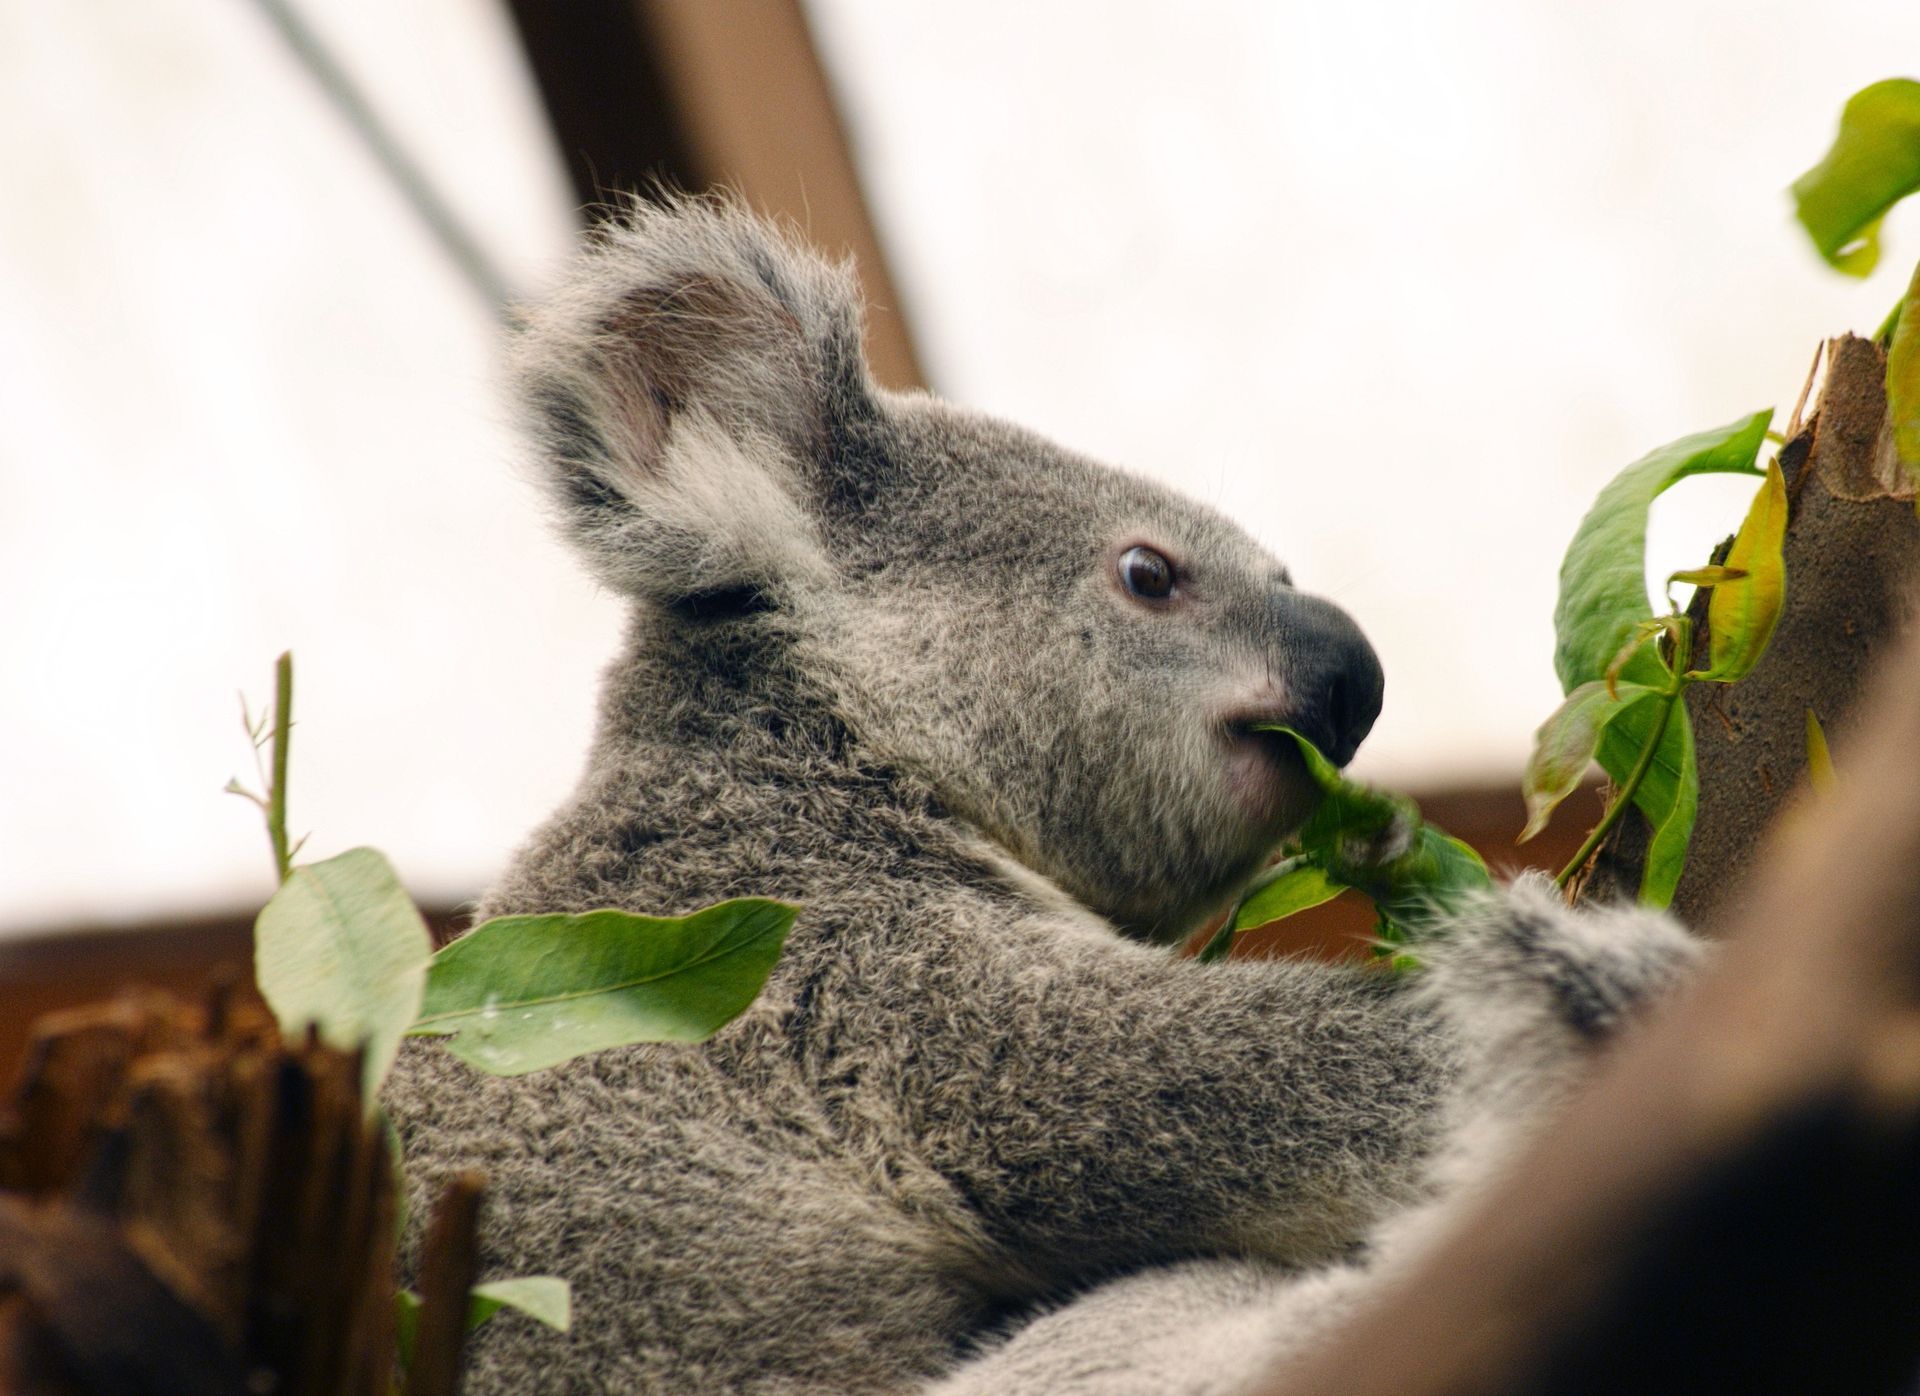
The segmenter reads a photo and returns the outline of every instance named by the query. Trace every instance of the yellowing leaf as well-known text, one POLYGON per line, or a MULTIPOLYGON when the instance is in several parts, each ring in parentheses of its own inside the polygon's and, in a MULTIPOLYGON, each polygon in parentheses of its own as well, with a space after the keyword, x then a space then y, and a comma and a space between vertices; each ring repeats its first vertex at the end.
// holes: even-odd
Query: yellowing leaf
MULTIPOLYGON (((552 1276, 528 1276, 479 1284, 469 1291, 469 1304, 464 1325, 469 1332, 483 1325, 503 1308, 515 1309, 560 1332, 569 1332, 571 1321, 571 1293, 568 1281, 552 1276)), ((394 1318, 396 1343, 402 1370, 411 1369, 416 1344, 422 1298, 416 1291, 401 1289, 396 1293, 394 1318)))
POLYGON ((1764 653, 1784 606, 1786 582, 1783 548, 1788 516, 1788 501, 1784 477, 1777 463, 1771 465, 1728 554, 1727 567, 1747 574, 1740 579, 1715 586, 1709 603, 1708 616, 1712 659, 1704 677, 1721 682, 1734 682, 1749 673, 1764 653))
POLYGON ((1813 710, 1808 708, 1805 715, 1806 741, 1809 782, 1815 790, 1822 793, 1832 790, 1837 783, 1837 777, 1823 730, 1813 710))
POLYGON ((1691 569, 1685 569, 1672 573, 1668 580, 1669 586, 1678 583, 1690 584, 1699 587, 1710 587, 1742 579, 1749 574, 1740 569, 1726 566, 1710 566, 1691 569))
POLYGON ((1593 761, 1606 727, 1630 706, 1660 696, 1654 689, 1635 683, 1618 684, 1617 696, 1610 681, 1595 680, 1578 686, 1536 732, 1534 750, 1523 777, 1522 790, 1530 817, 1517 842, 1526 842, 1544 830, 1554 808, 1577 788, 1580 778, 1593 761))
POLYGON ((571 1322, 571 1295, 569 1283, 558 1277, 542 1275, 518 1277, 476 1285, 470 1292, 469 1310, 465 1326, 470 1331, 482 1325, 502 1308, 515 1309, 560 1332, 569 1331, 571 1322))

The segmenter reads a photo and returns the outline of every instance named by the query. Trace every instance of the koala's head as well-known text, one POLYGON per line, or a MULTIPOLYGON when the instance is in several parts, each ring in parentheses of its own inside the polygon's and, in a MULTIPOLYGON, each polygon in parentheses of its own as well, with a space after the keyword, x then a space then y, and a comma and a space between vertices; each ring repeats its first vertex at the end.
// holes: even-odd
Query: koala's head
POLYGON ((530 319, 516 354, 520 381, 569 532, 597 575, 717 664, 774 663, 805 676, 869 750, 926 783, 955 815, 1134 935, 1177 936, 1218 905, 1309 810, 1314 795, 1289 741, 1254 731, 1256 722, 1290 723, 1344 764, 1378 716, 1383 678, 1358 627, 1329 603, 1297 591, 1284 568, 1226 519, 1157 485, 1081 458, 1026 432, 918 394, 892 394, 871 384, 861 355, 859 304, 849 276, 723 203, 636 210, 602 232, 564 289, 530 319))

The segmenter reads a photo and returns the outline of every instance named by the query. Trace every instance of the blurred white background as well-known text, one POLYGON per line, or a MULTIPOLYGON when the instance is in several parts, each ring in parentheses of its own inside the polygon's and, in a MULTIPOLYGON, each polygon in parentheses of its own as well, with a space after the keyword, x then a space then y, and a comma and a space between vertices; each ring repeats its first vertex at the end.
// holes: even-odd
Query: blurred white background
MULTIPOLYGON (((1389 671, 1388 707, 1357 769, 1402 789, 1516 778, 1534 726, 1555 703, 1549 619, 1560 549, 1598 486, 1646 448, 1773 403, 1785 417, 1822 335, 1877 326, 1920 248, 1920 221, 1895 213, 1882 274, 1862 285, 1825 271, 1790 221, 1783 187, 1822 153, 1851 91, 1920 65, 1920 9, 1881 1, 1345 4, 813 0, 814 22, 935 387, 1194 492, 1241 520, 1369 629, 1389 671)), ((219 788, 250 766, 233 692, 266 699, 272 655, 291 646, 300 669, 292 819, 318 857, 364 841, 385 848, 424 899, 470 897, 576 777, 619 606, 580 577, 549 536, 495 384, 495 324, 248 3, 0 0, 0 934, 243 905, 271 890, 267 850, 254 811, 219 788)), ((506 20, 491 0, 308 0, 305 9, 518 288, 535 294, 571 243, 571 198, 506 20)), ((1691 565, 1739 516, 1742 486, 1703 481, 1660 510, 1653 569, 1691 565)))

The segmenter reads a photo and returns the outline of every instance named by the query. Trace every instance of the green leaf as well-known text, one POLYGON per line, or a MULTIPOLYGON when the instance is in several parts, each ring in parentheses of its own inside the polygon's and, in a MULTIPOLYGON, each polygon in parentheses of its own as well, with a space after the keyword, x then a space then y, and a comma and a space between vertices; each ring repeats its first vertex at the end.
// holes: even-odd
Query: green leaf
MULTIPOLYGON (((556 1330, 566 1332, 571 1327, 571 1290, 567 1280, 550 1276, 531 1276, 495 1281, 472 1288, 464 1326, 470 1332, 485 1323, 503 1308, 513 1308, 556 1330)), ((402 1369, 411 1368, 416 1343, 422 1298, 416 1291, 401 1289, 395 1293, 395 1337, 402 1369)))
POLYGON ((357 848, 318 863, 296 866, 260 913, 255 926, 255 960, 258 985, 284 1033, 292 1038, 316 1023, 324 1040, 348 1050, 364 1046, 363 1097, 370 1110, 398 1048, 399 1040, 419 1010, 432 947, 428 929, 382 853, 369 848, 357 848))
POLYGON ((1518 842, 1528 842, 1545 828, 1553 810, 1574 791, 1594 757, 1607 726, 1631 705, 1660 696, 1653 688, 1633 683, 1617 684, 1618 696, 1611 692, 1606 680, 1593 680, 1577 687, 1536 731, 1534 749, 1523 777, 1522 789, 1529 817, 1518 842))
POLYGON ((1837 777, 1823 729, 1812 709, 1807 708, 1805 718, 1805 726, 1809 781, 1815 791, 1824 793, 1833 789, 1837 784, 1837 777))
POLYGON ((564 1279, 552 1276, 524 1276, 481 1284, 472 1289, 466 1325, 469 1331, 479 1327, 503 1307, 521 1312, 555 1330, 565 1332, 569 1330, 571 1318, 571 1297, 569 1283, 564 1279))
POLYGON ((1698 783, 1691 726, 1684 700, 1676 697, 1670 708, 1664 703, 1640 703, 1617 716, 1604 730, 1596 757, 1616 785, 1625 781, 1644 750, 1663 711, 1670 711, 1653 760, 1634 795, 1634 803, 1647 818, 1652 831, 1639 898, 1642 904, 1662 908, 1670 903, 1682 869, 1697 809, 1698 783))
POLYGON ((1917 267, 1904 298, 1897 308, 1889 344, 1886 384, 1888 402, 1888 417, 1896 453, 1910 480, 1920 481, 1920 267, 1917 267))
MULTIPOLYGON (((1772 414, 1767 409, 1720 428, 1687 437, 1659 448, 1626 469, 1604 488, 1579 527, 1563 561, 1555 617, 1556 641, 1555 667, 1565 693, 1605 674, 1608 664, 1630 640, 1636 627, 1651 614, 1646 595, 1645 542, 1648 509, 1655 498, 1678 480, 1700 473, 1758 473, 1753 465, 1772 414)), ((1659 659, 1643 651, 1622 669, 1629 681, 1658 685, 1661 677, 1659 659)))
POLYGON ((448 1048, 466 1062, 496 1075, 515 1075, 552 1066, 579 1055, 637 1042, 704 1040, 745 1009, 759 992, 779 955, 798 908, 769 900, 740 898, 679 918, 656 918, 603 909, 576 915, 503 917, 484 922, 434 955, 415 1035, 457 1035, 448 1048))
POLYGON ((1324 870, 1308 856, 1295 854, 1271 864, 1250 883, 1228 915, 1195 957, 1202 963, 1213 963, 1228 957, 1238 934, 1317 906, 1345 891, 1343 885, 1329 880, 1324 870))
POLYGON ((1785 480, 1778 464, 1772 462, 1727 555, 1727 568, 1745 575, 1715 586, 1708 605, 1711 665, 1702 677, 1719 682, 1733 683, 1749 673, 1764 653, 1784 607, 1786 579, 1783 549, 1789 510, 1785 480))
POLYGON ((1873 84, 1854 95, 1844 107, 1835 141, 1821 162, 1798 178, 1791 187, 1797 216, 1824 260, 1848 275, 1864 276, 1871 272, 1879 259, 1878 228, 1882 217, 1895 203, 1920 187, 1920 84, 1908 79, 1892 79, 1873 84))
POLYGON ((1297 855, 1274 865, 1270 875, 1258 880, 1236 908, 1230 924, 1235 932, 1257 928, 1323 904, 1345 890, 1344 885, 1330 879, 1325 869, 1297 855))

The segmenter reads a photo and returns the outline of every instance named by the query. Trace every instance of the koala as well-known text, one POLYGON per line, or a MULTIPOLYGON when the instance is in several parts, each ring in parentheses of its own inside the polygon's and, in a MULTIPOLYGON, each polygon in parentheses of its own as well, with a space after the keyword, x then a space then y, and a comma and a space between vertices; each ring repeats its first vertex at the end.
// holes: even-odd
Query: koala
POLYGON ((633 208, 598 233, 559 292, 529 315, 513 350, 518 388, 558 522, 592 572, 631 606, 622 652, 606 671, 592 751, 576 792, 519 853, 480 908, 485 916, 613 908, 677 915, 741 894, 780 897, 802 910, 758 1001, 706 1044, 630 1046, 511 1080, 471 1072, 431 1040, 408 1043, 385 1093, 420 1197, 453 1168, 484 1169, 483 1274, 562 1274, 577 1302, 571 1335, 501 1321, 477 1334, 468 1382, 474 1392, 983 1393, 1237 1390, 1327 1329, 1566 1086, 1615 1027, 1685 974, 1699 952, 1671 921, 1631 910, 1576 917, 1537 884, 1488 895, 1418 946, 1418 973, 1282 959, 1198 964, 1173 947, 1232 899, 1317 799, 1291 743, 1254 725, 1286 722, 1344 764, 1381 710, 1382 670, 1359 628, 1223 517, 1173 492, 927 394, 881 390, 863 365, 860 305, 849 275, 724 200, 633 208))

